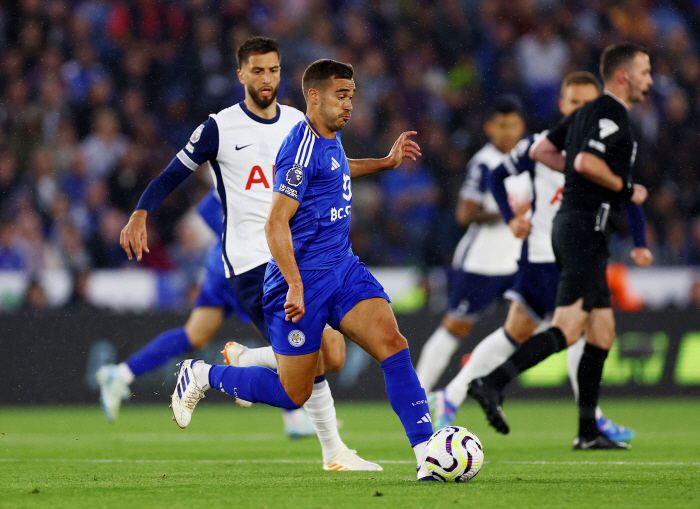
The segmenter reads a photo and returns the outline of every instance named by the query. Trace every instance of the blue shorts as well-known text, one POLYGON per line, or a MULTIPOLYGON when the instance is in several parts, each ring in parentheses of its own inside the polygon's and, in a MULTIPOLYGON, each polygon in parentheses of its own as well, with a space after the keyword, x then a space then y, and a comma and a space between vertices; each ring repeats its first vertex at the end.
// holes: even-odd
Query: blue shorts
POLYGON ((557 290, 560 278, 560 274, 556 263, 531 263, 526 260, 521 259, 513 287, 504 294, 505 298, 519 303, 534 322, 538 323, 553 313, 556 305, 557 290))
POLYGON ((297 323, 285 320, 286 314, 284 309, 288 288, 286 282, 281 282, 280 271, 276 264, 269 264, 265 279, 263 302, 263 308, 270 332, 273 351, 282 355, 301 355, 315 352, 320 349, 323 331, 326 324, 337 330, 342 319, 356 304, 362 300, 379 297, 391 301, 383 288, 355 255, 339 263, 333 268, 321 270, 301 270, 304 292, 305 314, 297 323))
POLYGON ((480 316, 495 300, 503 295, 507 290, 513 286, 515 279, 515 274, 504 276, 488 276, 457 270, 453 270, 450 279, 451 286, 448 304, 448 314, 458 319, 471 322, 476 321, 480 316))
POLYGON ((250 323, 251 320, 231 289, 225 275, 222 257, 221 244, 217 242, 208 252, 205 264, 205 276, 201 286, 199 295, 196 300, 193 307, 221 307, 224 311, 224 317, 228 318, 234 311, 242 323, 250 323))

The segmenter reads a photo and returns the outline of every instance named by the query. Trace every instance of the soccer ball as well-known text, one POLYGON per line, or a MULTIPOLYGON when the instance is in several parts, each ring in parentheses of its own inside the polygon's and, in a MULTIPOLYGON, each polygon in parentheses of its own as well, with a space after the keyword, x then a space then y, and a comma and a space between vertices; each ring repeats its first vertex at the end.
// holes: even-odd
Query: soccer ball
POLYGON ((444 482, 467 482, 477 475, 482 466, 484 458, 483 448, 478 437, 468 429, 456 426, 449 426, 439 430, 433 434, 426 444, 426 453, 425 466, 432 477, 437 480, 444 482))

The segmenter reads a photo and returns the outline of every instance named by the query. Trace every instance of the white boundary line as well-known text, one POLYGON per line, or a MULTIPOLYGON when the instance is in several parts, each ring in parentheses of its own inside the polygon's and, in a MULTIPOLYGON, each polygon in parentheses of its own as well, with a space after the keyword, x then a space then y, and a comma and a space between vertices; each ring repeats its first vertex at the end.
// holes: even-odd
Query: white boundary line
MULTIPOLYGON (((183 459, 74 459, 62 458, 0 458, 0 463, 41 462, 111 464, 115 463, 136 464, 194 463, 201 464, 263 464, 267 463, 280 464, 321 464, 320 460, 263 459, 235 459, 209 460, 195 459, 191 460, 183 459)), ((542 465, 546 466, 581 465, 588 465, 653 466, 687 466, 700 467, 700 462, 644 462, 622 461, 497 461, 486 461, 485 463, 513 465, 542 465)), ((378 463, 391 464, 415 464, 411 460, 372 460, 378 463)))

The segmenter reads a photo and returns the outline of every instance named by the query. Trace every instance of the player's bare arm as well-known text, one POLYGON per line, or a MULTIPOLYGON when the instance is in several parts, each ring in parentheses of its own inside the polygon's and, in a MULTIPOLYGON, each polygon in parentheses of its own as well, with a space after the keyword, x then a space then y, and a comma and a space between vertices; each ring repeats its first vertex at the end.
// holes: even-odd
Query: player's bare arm
POLYGON ((565 163, 565 159, 560 150, 545 136, 544 136, 534 142, 529 151, 529 155, 531 159, 538 161, 551 168, 562 173, 564 171, 565 163))
POLYGON ((409 137, 418 135, 416 131, 408 131, 401 134, 392 147, 390 153, 386 157, 379 159, 348 159, 351 175, 353 179, 387 170, 391 170, 396 168, 400 165, 404 158, 409 158, 415 161, 422 155, 418 144, 409 137))
POLYGON ((120 245, 125 251, 129 260, 133 260, 132 253, 132 249, 137 261, 142 261, 143 252, 150 253, 147 243, 147 231, 146 226, 147 210, 140 209, 135 211, 131 216, 127 224, 120 233, 120 245))
POLYGON ((473 200, 465 199, 460 199, 457 206, 456 215, 456 220, 459 225, 465 227, 473 223, 480 223, 478 224, 489 223, 499 221, 501 217, 499 212, 486 212, 481 205, 473 200))
POLYGON ((272 255, 279 267, 289 287, 285 305, 286 319, 297 323, 305 313, 302 279, 295 259, 292 235, 289 222, 296 212, 299 206, 299 202, 276 191, 273 195, 270 212, 265 227, 266 238, 272 255))

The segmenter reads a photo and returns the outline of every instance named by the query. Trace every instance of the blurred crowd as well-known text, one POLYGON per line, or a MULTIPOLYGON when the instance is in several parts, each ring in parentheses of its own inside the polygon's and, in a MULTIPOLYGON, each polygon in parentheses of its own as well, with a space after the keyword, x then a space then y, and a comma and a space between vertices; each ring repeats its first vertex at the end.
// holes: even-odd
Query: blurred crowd
MULTIPOLYGON (((559 82, 569 70, 597 71, 598 56, 606 44, 634 40, 650 47, 655 85, 649 100, 632 111, 640 144, 636 175, 651 190, 646 208, 649 243, 659 265, 700 264, 700 158, 695 157, 700 133, 700 59, 697 53, 700 0, 114 0, 18 0, 0 5, 0 270, 22 270, 32 274, 51 267, 76 272, 129 265, 118 238, 147 183, 162 170, 206 116, 243 99, 243 90, 236 77, 235 49, 250 35, 260 34, 278 38, 283 58, 279 101, 305 110, 300 84, 304 67, 318 58, 333 58, 354 64, 358 88, 352 118, 342 135, 348 157, 384 156, 401 130, 416 129, 424 155, 418 163, 408 162, 395 171, 355 182, 351 239, 356 253, 369 265, 416 265, 423 268, 447 264, 462 231, 454 222, 454 207, 469 158, 486 140, 481 130, 486 109, 498 95, 515 94, 522 100, 529 132, 537 132, 556 123, 559 82)), ((211 237, 193 217, 193 207, 212 185, 209 174, 200 169, 149 218, 149 253, 142 264, 156 270, 178 269, 194 284, 211 237)), ((627 264, 629 241, 622 221, 613 256, 627 264)))

